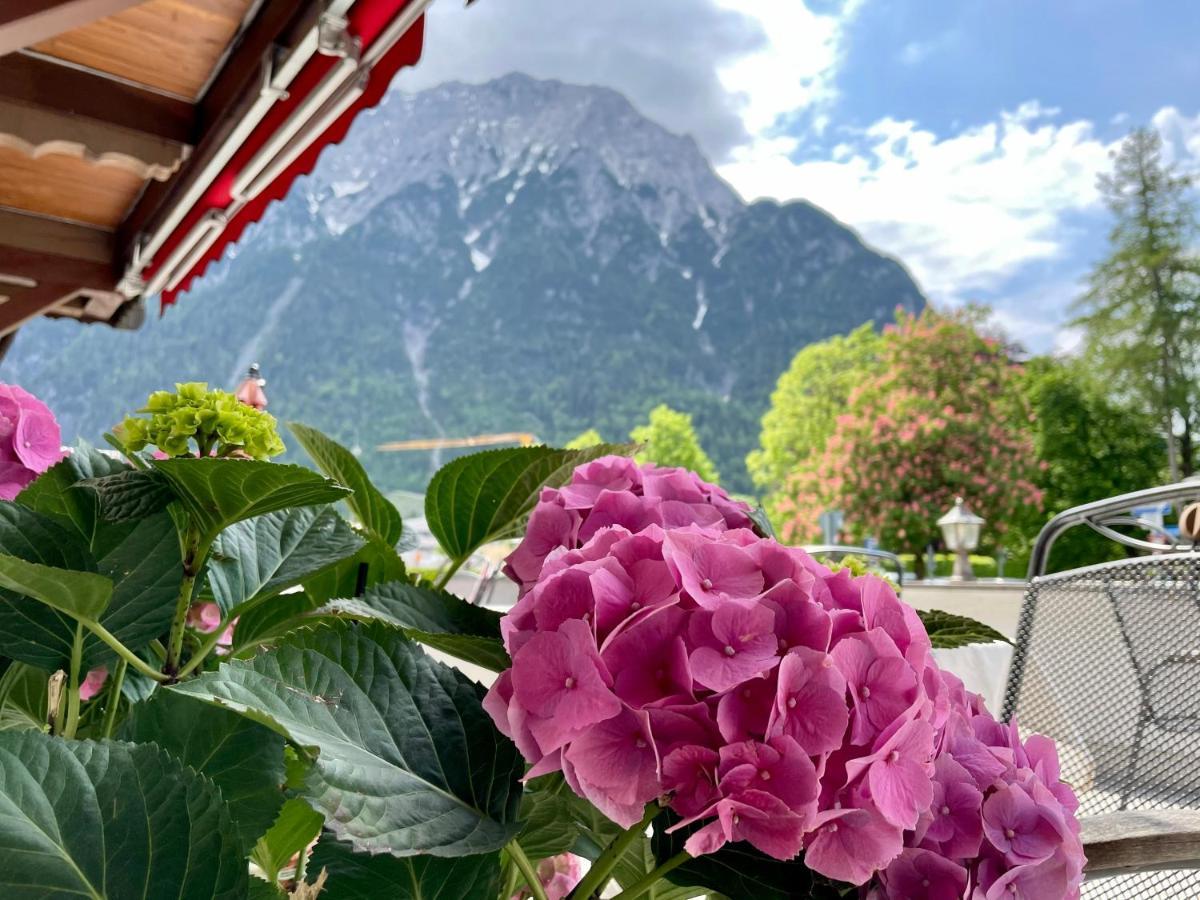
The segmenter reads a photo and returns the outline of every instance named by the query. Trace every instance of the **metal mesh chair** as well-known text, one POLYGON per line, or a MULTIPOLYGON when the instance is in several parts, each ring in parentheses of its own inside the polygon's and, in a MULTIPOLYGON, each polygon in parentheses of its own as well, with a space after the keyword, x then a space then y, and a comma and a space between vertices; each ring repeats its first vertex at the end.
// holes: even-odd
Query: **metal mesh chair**
MULTIPOLYGON (((1142 821, 1160 811, 1200 811, 1200 554, 1188 543, 1157 544, 1116 531, 1117 526, 1135 524, 1162 531, 1130 517, 1129 509, 1147 502, 1190 501, 1200 496, 1200 483, 1184 483, 1076 508, 1057 516, 1044 528, 1035 545, 1003 710, 1005 721, 1015 715, 1023 731, 1045 733, 1058 741, 1064 779, 1074 785, 1081 801, 1080 816, 1102 816, 1111 834, 1119 834, 1122 811, 1142 811, 1142 821), (1135 549, 1156 553, 1046 576, 1044 572, 1052 543, 1063 531, 1081 524, 1135 549)), ((1150 854, 1136 862, 1159 871, 1123 874, 1087 882, 1083 896, 1108 900, 1158 900, 1200 897, 1200 872, 1183 867, 1196 865, 1195 859, 1176 859, 1167 867, 1150 854)), ((1164 820, 1196 822, 1185 813, 1169 813, 1164 820)), ((1139 865, 1114 867, 1125 872, 1139 865)))

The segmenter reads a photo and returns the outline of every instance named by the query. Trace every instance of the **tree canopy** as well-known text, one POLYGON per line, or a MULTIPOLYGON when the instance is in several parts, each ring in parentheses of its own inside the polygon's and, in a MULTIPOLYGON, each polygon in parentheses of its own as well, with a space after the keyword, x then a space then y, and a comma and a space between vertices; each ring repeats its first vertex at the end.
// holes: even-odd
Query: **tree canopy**
POLYGON ((1191 190, 1193 180, 1162 160, 1162 141, 1154 130, 1140 129, 1131 133, 1115 156, 1113 173, 1100 178, 1100 188, 1115 220, 1109 238, 1109 254, 1092 273, 1088 292, 1076 302, 1077 323, 1084 331, 1086 356, 1121 398, 1154 413, 1166 438, 1168 465, 1173 481, 1194 471, 1193 429, 1200 406, 1200 263, 1193 251, 1197 234, 1197 221, 1191 190))
POLYGON ((652 462, 662 466, 680 466, 690 469, 708 482, 716 482, 719 476, 713 462, 701 447, 694 428, 691 415, 675 410, 663 403, 651 410, 647 423, 635 427, 630 434, 632 440, 643 445, 636 457, 639 462, 652 462))

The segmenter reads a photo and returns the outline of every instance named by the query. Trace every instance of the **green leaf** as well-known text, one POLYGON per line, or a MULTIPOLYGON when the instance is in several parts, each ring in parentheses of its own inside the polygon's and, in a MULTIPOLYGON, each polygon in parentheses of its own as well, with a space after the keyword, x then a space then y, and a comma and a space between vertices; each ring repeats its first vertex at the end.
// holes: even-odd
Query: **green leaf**
POLYGON ((404 856, 427 853, 443 857, 499 850, 514 834, 523 762, 512 743, 499 734, 481 705, 484 689, 456 671, 432 660, 398 630, 377 622, 366 625, 340 622, 287 635, 275 648, 244 661, 234 660, 170 690, 222 705, 252 717, 318 755, 303 792, 311 804, 326 815, 330 828, 358 849, 404 856))
POLYGON ((443 859, 427 855, 398 858, 384 854, 370 855, 357 853, 327 832, 317 844, 309 864, 309 872, 328 871, 329 878, 320 900, 469 900, 499 897, 501 889, 499 853, 491 853, 443 859))
POLYGON ((971 644, 1000 642, 1011 643, 1008 638, 994 628, 972 619, 938 610, 916 610, 928 633, 933 647, 938 649, 959 647, 971 644))
POLYGON ((754 526, 754 530, 762 537, 776 539, 776 533, 764 507, 760 504, 749 509, 748 515, 754 526))
POLYGON ((625 445, 599 445, 581 450, 565 450, 541 446, 508 448, 480 452, 455 459, 435 474, 426 492, 425 509, 428 526, 451 559, 463 560, 485 543, 516 532, 535 504, 541 488, 565 483, 576 466, 604 455, 628 453, 632 448, 625 445))
MULTIPOLYGON (((665 879, 678 886, 699 885, 733 898, 753 897, 757 900, 789 900, 793 898, 807 898, 811 900, 838 900, 841 895, 838 885, 809 871, 800 860, 784 862, 768 857, 744 841, 726 845, 717 852, 694 858, 668 873, 665 879)), ((654 820, 651 847, 659 865, 684 850, 685 841, 705 823, 695 823, 672 833, 665 832, 680 819, 673 812, 665 811, 654 820)))
MULTIPOLYGON (((101 518, 96 492, 77 488, 83 481, 129 471, 126 465, 82 444, 68 457, 44 473, 18 496, 17 503, 50 519, 85 542, 91 549, 96 571, 114 581, 113 597, 100 623, 127 646, 137 651, 168 630, 181 575, 181 556, 173 525, 167 512, 152 513, 141 519, 112 523, 101 518)), ((90 632, 85 638, 84 659, 89 668, 109 662, 114 653, 90 632)), ((73 623, 61 622, 61 639, 68 648, 74 628, 73 623)), ((52 563, 64 568, 76 568, 76 564, 52 563)), ((30 558, 17 549, 11 549, 13 555, 30 558)))
POLYGON ((569 790, 560 774, 537 779, 527 787, 522 799, 520 817, 523 823, 518 839, 522 848, 532 861, 544 859, 572 850, 579 836, 579 828, 572 816, 571 802, 564 796, 569 790))
POLYGON ((47 716, 48 677, 45 672, 24 663, 14 662, 0 676, 0 731, 45 731, 47 716))
POLYGON ((234 629, 233 651, 235 655, 248 655, 241 652, 252 645, 272 641, 301 626, 315 624, 309 617, 317 605, 305 592, 294 592, 275 597, 268 602, 252 607, 238 619, 234 629))
POLYGON ((120 474, 130 470, 127 464, 104 455, 82 442, 70 455, 43 473, 17 496, 16 502, 49 518, 68 528, 74 528, 89 546, 95 538, 98 520, 96 491, 72 489, 82 481, 120 474))
POLYGON ((370 587, 360 599, 334 599, 319 611, 326 613, 334 613, 362 620, 379 620, 403 628, 408 636, 438 650, 498 672, 510 667, 511 662, 500 638, 500 614, 492 610, 469 604, 464 600, 443 590, 396 581, 370 587))
POLYGON ((354 494, 345 500, 361 524, 388 545, 394 547, 400 539, 403 529, 401 516, 392 503, 372 484, 358 459, 348 450, 316 429, 291 421, 287 426, 318 468, 328 477, 352 489, 354 494))
POLYGON ((76 488, 90 492, 95 496, 101 518, 112 523, 126 522, 143 518, 165 509, 175 499, 169 484, 152 470, 126 468, 116 473, 78 480, 76 488))
POLYGON ((258 604, 356 554, 365 543, 331 506, 279 510, 238 523, 224 530, 213 543, 208 562, 208 579, 215 599, 223 612, 228 613, 251 600, 258 604))
POLYGON ((154 746, 110 742, 70 741, 30 732, 0 734, 0 860, 0 894, 8 900, 74 896, 105 900, 159 900, 168 896, 182 900, 236 900, 246 894, 248 875, 227 810, 216 787, 154 746))
MULTIPOLYGON (((69 666, 76 623, 70 616, 55 610, 35 599, 12 591, 0 590, 0 644, 5 656, 28 663, 49 672, 69 666)), ((95 571, 96 564, 87 547, 75 532, 15 503, 0 503, 0 553, 36 563, 79 571, 95 571)))
POLYGON ((367 588, 380 583, 407 579, 407 572, 403 560, 394 548, 376 536, 368 534, 366 543, 353 557, 343 560, 330 569, 304 581, 304 589, 319 605, 333 599, 355 596, 367 588), (362 569, 366 566, 365 577, 362 569))
POLYGON ((321 505, 339 501, 349 493, 348 489, 303 467, 251 460, 208 458, 200 459, 180 458, 154 461, 152 469, 166 479, 175 495, 206 538, 210 540, 223 530, 240 521, 290 507, 321 505))
POLYGON ((257 841, 250 858, 272 882, 277 882, 280 870, 286 867, 292 858, 310 845, 319 835, 325 818, 300 798, 292 798, 285 802, 272 826, 257 841))
POLYGON ((247 852, 274 821, 285 799, 281 788, 285 775, 283 740, 272 731, 233 712, 168 692, 158 691, 150 699, 134 705, 121 731, 121 738, 136 743, 152 743, 209 778, 219 787, 233 819, 243 848, 247 852))
POLYGON ((82 621, 97 622, 112 597, 112 581, 96 573, 67 570, 26 561, 14 556, 0 554, 0 587, 25 597, 32 597, 52 608, 82 621))

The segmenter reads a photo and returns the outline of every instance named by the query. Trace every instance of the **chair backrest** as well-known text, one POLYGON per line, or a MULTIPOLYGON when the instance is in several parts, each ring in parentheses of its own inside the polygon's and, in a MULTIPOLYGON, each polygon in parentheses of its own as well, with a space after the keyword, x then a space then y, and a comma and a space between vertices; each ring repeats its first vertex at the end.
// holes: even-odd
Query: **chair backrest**
MULTIPOLYGON (((1176 541, 1164 546, 1116 531, 1117 526, 1135 524, 1153 531, 1153 526, 1137 520, 1130 510, 1146 503, 1191 501, 1200 493, 1200 484, 1186 483, 1117 498, 1063 513, 1046 525, 1035 546, 1002 713, 1005 721, 1015 716, 1023 733, 1046 733, 1058 742, 1064 780, 1075 786, 1084 816, 1130 809, 1200 809, 1200 552, 1176 541), (1084 525, 1149 555, 1048 575, 1043 574, 1053 540, 1069 527, 1084 525)), ((1200 897, 1200 874, 1175 872, 1104 880, 1089 887, 1084 896, 1121 898, 1200 897)))

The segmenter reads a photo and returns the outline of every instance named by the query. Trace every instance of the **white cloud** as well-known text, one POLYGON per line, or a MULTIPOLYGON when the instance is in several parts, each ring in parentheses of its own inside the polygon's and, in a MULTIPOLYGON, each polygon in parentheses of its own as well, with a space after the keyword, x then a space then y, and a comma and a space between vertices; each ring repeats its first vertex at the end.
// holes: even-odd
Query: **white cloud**
POLYGON ((725 89, 735 95, 743 123, 750 134, 761 135, 772 130, 780 118, 829 103, 835 96, 834 77, 841 59, 845 29, 865 0, 847 0, 835 15, 813 12, 804 2, 772 0, 716 0, 718 7, 738 13, 757 23, 766 39, 763 45, 718 69, 718 76, 725 89))
POLYGON ((1109 144, 1097 137, 1090 121, 1057 124, 1050 119, 1054 112, 1029 101, 994 121, 942 137, 911 122, 885 118, 852 136, 858 141, 837 146, 830 158, 792 161, 799 142, 794 138, 762 137, 741 149, 720 171, 746 198, 807 199, 861 231, 867 240, 907 262, 931 297, 950 302, 967 301, 975 291, 993 291, 1018 269, 1031 262, 1055 258, 1062 252, 1066 236, 1064 215, 1093 208, 1100 202, 1095 186, 1096 174, 1108 165, 1109 144))

